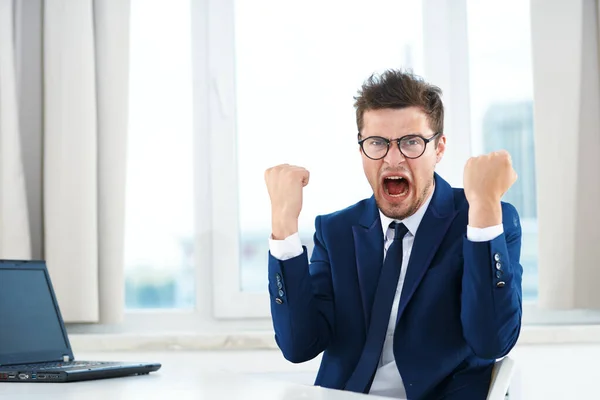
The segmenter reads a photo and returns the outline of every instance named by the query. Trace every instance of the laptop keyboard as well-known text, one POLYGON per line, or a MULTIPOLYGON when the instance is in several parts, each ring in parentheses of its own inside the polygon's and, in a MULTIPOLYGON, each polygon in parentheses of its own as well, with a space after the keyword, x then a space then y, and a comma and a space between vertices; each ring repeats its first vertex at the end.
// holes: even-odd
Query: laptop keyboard
POLYGON ((3 366, 2 369, 9 369, 21 370, 26 369, 42 371, 49 370, 60 369, 83 368, 88 368, 100 366, 105 366, 115 364, 114 362, 95 362, 75 361, 70 362, 54 362, 42 363, 26 364, 10 366, 3 366))

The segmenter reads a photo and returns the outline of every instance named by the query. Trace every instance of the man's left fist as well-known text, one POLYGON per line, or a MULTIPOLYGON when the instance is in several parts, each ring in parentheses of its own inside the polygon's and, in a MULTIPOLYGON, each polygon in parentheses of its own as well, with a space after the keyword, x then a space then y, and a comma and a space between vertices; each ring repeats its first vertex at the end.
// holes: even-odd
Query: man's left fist
POLYGON ((512 166, 512 161, 508 151, 502 150, 484 155, 470 158, 467 162, 464 169, 464 188, 467 201, 471 204, 476 202, 495 203, 499 203, 502 197, 517 179, 517 175, 512 166))

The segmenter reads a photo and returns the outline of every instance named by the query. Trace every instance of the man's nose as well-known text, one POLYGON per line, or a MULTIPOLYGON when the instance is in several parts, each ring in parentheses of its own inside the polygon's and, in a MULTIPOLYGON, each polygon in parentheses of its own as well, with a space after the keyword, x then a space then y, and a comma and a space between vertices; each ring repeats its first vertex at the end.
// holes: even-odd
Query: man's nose
POLYGON ((384 157, 384 161, 390 165, 398 165, 406 160, 403 154, 401 153, 397 142, 395 142, 395 141, 390 143, 390 147, 388 152, 385 158, 384 157))

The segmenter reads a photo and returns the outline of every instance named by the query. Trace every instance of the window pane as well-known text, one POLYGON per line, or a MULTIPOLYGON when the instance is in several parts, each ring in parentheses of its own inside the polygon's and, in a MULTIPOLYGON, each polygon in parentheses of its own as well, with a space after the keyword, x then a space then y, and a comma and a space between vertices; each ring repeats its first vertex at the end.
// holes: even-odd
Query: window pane
POLYGON ((305 188, 303 208, 300 219, 301 241, 311 249, 315 216, 344 208, 372 194, 362 170, 352 98, 362 83, 371 73, 390 68, 410 68, 422 75, 422 47, 421 2, 412 0, 342 1, 325 1, 283 2, 276 0, 240 1, 235 2, 237 120, 239 181, 240 189, 241 289, 245 291, 265 291, 268 242, 270 232, 270 204, 263 177, 265 168, 281 163, 299 164, 311 171, 310 184, 305 188))
POLYGON ((126 307, 131 308, 188 308, 194 306, 193 251, 192 241, 193 221, 192 89, 190 34, 190 0, 132 0, 131 5, 130 77, 130 100, 125 260, 126 266, 126 307))
POLYGON ((513 204, 519 212, 522 222, 523 237, 521 262, 524 268, 523 295, 525 300, 536 300, 538 291, 537 258, 537 223, 534 152, 533 111, 533 87, 531 57, 529 2, 520 0, 492 1, 468 0, 468 17, 471 99, 474 153, 479 154, 504 149, 510 152, 519 179, 506 194, 504 200, 513 204))

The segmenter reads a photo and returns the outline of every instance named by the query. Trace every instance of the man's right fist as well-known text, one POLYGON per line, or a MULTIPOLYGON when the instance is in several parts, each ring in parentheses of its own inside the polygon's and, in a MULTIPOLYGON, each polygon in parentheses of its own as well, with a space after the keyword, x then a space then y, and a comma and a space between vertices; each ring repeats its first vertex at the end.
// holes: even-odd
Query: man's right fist
POLYGON ((287 164, 283 164, 265 170, 265 180, 271 202, 272 220, 272 231, 273 239, 282 240, 298 231, 298 220, 300 212, 302 208, 302 195, 303 187, 307 185, 309 181, 309 171, 304 168, 287 164))

